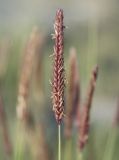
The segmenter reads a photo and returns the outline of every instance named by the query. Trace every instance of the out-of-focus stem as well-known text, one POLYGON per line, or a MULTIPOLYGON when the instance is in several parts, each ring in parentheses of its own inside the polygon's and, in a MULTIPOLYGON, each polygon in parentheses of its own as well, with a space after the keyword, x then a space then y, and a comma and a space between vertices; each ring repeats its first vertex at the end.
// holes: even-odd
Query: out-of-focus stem
POLYGON ((108 135, 107 142, 105 146, 105 148, 102 160, 112 160, 114 155, 115 146, 118 135, 118 132, 116 127, 115 129, 111 129, 111 130, 108 135))
POLYGON ((72 160, 72 139, 70 138, 71 139, 66 139, 65 144, 64 148, 65 146, 64 150, 64 155, 63 153, 64 157, 64 160, 68 160, 66 159, 71 160, 72 160))
POLYGON ((21 121, 18 121, 16 127, 16 133, 15 138, 16 136, 14 147, 14 151, 13 160, 22 160, 24 157, 24 147, 25 149, 24 144, 24 139, 25 141, 24 137, 24 133, 22 129, 22 133, 21 130, 22 128, 23 130, 22 125, 20 122, 21 121))
POLYGON ((6 118, 7 120, 6 115, 4 109, 3 102, 2 101, 2 97, 0 97, 0 119, 2 131, 3 133, 3 137, 5 149, 6 155, 10 158, 12 154, 12 146, 11 141, 9 135, 7 123, 7 122, 6 118))

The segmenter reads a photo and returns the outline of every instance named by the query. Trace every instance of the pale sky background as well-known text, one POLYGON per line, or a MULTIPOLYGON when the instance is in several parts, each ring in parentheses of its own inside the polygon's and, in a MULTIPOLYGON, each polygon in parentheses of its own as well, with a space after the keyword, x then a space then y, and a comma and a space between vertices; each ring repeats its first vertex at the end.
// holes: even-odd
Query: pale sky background
POLYGON ((119 8, 118 4, 119 4, 118 0, 59 0, 61 1, 55 0, 7 0, 0 0, 0 23, 1 27, 12 27, 23 26, 32 23, 33 20, 36 23, 40 23, 45 26, 46 24, 46 26, 51 24, 53 20, 54 14, 57 8, 63 8, 64 10, 65 15, 66 23, 78 23, 83 21, 87 21, 89 19, 96 19, 100 20, 101 19, 105 19, 111 16, 119 14, 118 8, 119 8))

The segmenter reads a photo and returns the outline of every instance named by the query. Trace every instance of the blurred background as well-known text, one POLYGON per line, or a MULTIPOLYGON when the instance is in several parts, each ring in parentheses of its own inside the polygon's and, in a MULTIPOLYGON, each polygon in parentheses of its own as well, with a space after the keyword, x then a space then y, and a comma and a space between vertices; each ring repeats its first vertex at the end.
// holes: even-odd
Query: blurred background
MULTIPOLYGON (((86 91, 89 83, 91 71, 95 64, 98 64, 99 68, 99 74, 91 112, 91 124, 97 134, 98 142, 103 136, 104 140, 97 144, 97 156, 103 149, 99 149, 103 143, 106 144, 105 137, 108 131, 108 127, 112 127, 112 124, 115 118, 118 103, 119 91, 119 54, 118 56, 119 48, 119 0, 42 0, 44 1, 38 0, 0 0, 0 93, 2 97, 7 119, 8 127, 13 144, 15 140, 17 118, 16 113, 16 109, 18 93, 19 80, 22 63, 26 45, 33 28, 37 26, 41 40, 42 46, 38 52, 34 69, 33 69, 29 100, 29 106, 34 114, 36 121, 41 121, 45 129, 47 140, 53 153, 52 138, 57 139, 55 129, 56 125, 52 111, 51 98, 51 88, 49 80, 52 79, 52 60, 49 56, 53 53, 53 48, 54 42, 51 35, 54 31, 53 27, 56 10, 61 7, 64 11, 64 23, 66 27, 64 34, 65 39, 64 41, 65 45, 64 49, 66 74, 67 76, 69 52, 71 47, 75 47, 77 52, 81 90, 81 94, 82 102, 85 97, 86 91), (105 130, 105 134, 100 138, 100 134, 102 135, 105 130)), ((1 160, 5 159, 3 143, 0 143, 0 158, 1 160)), ((2 133, 0 133, 0 141, 3 141, 2 133)), ((115 160, 118 160, 117 155, 118 155, 115 150, 115 160)), ((29 153, 26 148, 25 155, 29 153)), ((95 155, 95 160, 100 158, 95 155)))

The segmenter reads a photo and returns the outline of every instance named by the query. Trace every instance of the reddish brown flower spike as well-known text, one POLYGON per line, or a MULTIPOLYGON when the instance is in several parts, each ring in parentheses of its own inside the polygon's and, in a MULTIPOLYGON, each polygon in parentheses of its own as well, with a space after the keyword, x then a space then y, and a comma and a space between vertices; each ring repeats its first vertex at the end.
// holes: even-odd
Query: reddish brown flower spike
POLYGON ((82 150, 87 142, 88 138, 89 126, 90 116, 90 112, 92 100, 95 88, 97 78, 98 72, 98 66, 95 66, 95 67, 92 72, 91 77, 91 78, 88 91, 87 94, 86 100, 82 111, 81 119, 80 128, 79 143, 80 150, 82 150))
POLYGON ((53 109, 57 123, 60 124, 63 116, 64 114, 64 85, 65 87, 64 80, 64 66, 63 49, 64 48, 63 43, 64 39, 63 32, 64 27, 63 22, 63 10, 59 9, 58 11, 57 9, 56 15, 54 27, 55 32, 54 37, 55 41, 54 52, 54 61, 53 76, 53 80, 52 84, 53 88, 52 92, 53 104, 53 109))
POLYGON ((66 117, 64 123, 65 121, 64 133, 66 138, 71 138, 72 134, 72 132, 73 122, 75 121, 77 112, 79 110, 80 104, 80 86, 78 66, 77 57, 76 49, 75 48, 71 48, 70 52, 69 63, 69 69, 68 80, 68 84, 67 89, 68 87, 67 94, 66 107, 65 111, 66 113, 66 117))

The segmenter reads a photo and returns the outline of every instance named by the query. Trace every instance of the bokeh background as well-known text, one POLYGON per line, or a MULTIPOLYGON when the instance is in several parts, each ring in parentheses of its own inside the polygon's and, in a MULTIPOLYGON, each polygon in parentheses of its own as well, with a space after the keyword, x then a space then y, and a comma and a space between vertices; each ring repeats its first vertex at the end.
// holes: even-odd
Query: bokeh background
MULTIPOLYGON (((99 74, 91 112, 91 124, 95 126, 94 129, 97 134, 97 139, 95 135, 95 141, 103 141, 97 144, 97 150, 101 152, 100 148, 106 144, 105 137, 108 131, 108 126, 111 129, 116 113, 116 106, 118 105, 119 89, 119 54, 118 56, 119 48, 119 0, 42 0, 0 0, 0 93, 3 97, 4 105, 8 121, 8 127, 10 131, 10 136, 12 141, 16 141, 14 136, 17 121, 16 112, 16 108, 18 92, 19 75, 25 46, 31 32, 34 26, 39 27, 39 32, 44 39, 42 50, 42 75, 38 72, 34 72, 32 77, 33 77, 31 85, 30 102, 30 106, 36 116, 36 119, 44 122, 48 140, 53 149, 52 138, 57 139, 55 130, 56 124, 52 113, 52 108, 50 96, 51 96, 51 87, 49 81, 52 77, 52 60, 49 56, 53 53, 53 41, 51 35, 54 31, 53 26, 56 10, 61 7, 64 11, 64 22, 66 27, 65 32, 65 45, 64 49, 66 73, 68 69, 68 64, 69 50, 71 47, 75 47, 77 51, 82 97, 82 102, 85 96, 90 77, 91 70, 96 63, 99 67, 99 74), (105 130, 104 140, 100 140, 100 136, 105 130), (42 89, 44 93, 40 93, 42 89), (42 87, 38 87, 40 84, 42 87)), ((0 158, 1 160, 5 159, 3 144, 0 142, 0 158)), ((2 143, 2 132, 0 135, 0 140, 2 143)), ((95 155, 95 160, 100 157, 95 155)), ((118 160, 117 156, 115 156, 115 160, 118 160)), ((119 155, 116 152, 115 150, 115 155, 119 155)), ((40 59, 38 63, 41 63, 40 59)))

